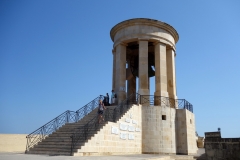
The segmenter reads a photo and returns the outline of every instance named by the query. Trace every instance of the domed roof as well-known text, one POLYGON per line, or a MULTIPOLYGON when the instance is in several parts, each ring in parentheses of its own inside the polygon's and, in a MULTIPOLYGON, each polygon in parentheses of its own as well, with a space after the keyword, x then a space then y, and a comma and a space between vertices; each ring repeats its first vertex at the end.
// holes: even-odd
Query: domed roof
POLYGON ((128 26, 135 25, 145 25, 154 26, 165 30, 169 32, 173 37, 175 41, 176 44, 179 39, 179 36, 176 30, 170 25, 164 22, 152 19, 144 18, 133 18, 135 19, 131 19, 123 21, 117 24, 112 28, 110 32, 110 36, 112 40, 113 41, 114 41, 114 37, 117 32, 121 29, 128 26))

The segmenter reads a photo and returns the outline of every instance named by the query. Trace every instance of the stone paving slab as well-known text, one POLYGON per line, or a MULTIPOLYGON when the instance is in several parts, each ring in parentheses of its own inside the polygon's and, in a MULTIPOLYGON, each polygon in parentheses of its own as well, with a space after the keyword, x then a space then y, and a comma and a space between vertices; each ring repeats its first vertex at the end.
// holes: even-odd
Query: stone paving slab
MULTIPOLYGON (((28 154, 20 153, 4 152, 0 152, 0 160, 159 160, 165 157, 170 157, 166 155, 149 154, 145 154, 129 155, 120 155, 102 156, 58 156, 40 155, 28 154)), ((195 156, 200 156, 205 153, 205 152, 204 148, 200 148, 199 147, 198 152, 195 156)), ((181 156, 179 155, 176 157, 180 158, 181 156)))
POLYGON ((20 153, 16 153, 0 152, 0 160, 145 160, 154 159, 156 160, 161 158, 168 157, 168 156, 159 155, 153 154, 154 155, 148 154, 130 155, 121 155, 103 156, 56 156, 40 155, 36 155, 20 153))

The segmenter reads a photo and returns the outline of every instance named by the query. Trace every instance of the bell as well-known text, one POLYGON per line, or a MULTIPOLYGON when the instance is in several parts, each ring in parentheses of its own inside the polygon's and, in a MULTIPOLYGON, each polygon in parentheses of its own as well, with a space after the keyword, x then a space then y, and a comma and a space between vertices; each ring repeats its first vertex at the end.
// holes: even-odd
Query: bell
MULTIPOLYGON (((132 58, 131 61, 130 66, 132 74, 136 77, 139 77, 138 72, 139 67, 138 66, 138 56, 136 56, 132 58)), ((152 77, 155 76, 154 64, 154 60, 153 58, 149 56, 148 59, 149 57, 148 64, 148 77, 152 77)))
POLYGON ((153 67, 155 67, 150 65, 152 64, 148 64, 148 77, 151 77, 155 76, 155 70, 153 70, 153 67))

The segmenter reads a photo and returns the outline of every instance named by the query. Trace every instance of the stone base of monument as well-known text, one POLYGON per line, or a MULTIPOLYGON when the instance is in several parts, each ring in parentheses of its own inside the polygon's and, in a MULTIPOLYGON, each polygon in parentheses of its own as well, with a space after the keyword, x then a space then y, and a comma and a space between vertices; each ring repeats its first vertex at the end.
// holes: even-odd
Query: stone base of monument
MULTIPOLYGON (((84 142, 79 142, 73 151, 73 156, 116 155, 142 154, 159 154, 167 156, 179 154, 190 155, 196 153, 197 149, 194 135, 195 133, 195 126, 193 113, 185 109, 177 109, 165 106, 145 106, 133 104, 129 106, 129 109, 115 122, 110 121, 102 123, 99 125, 97 130, 88 132, 89 136, 84 142)), ((70 137, 75 129, 80 127, 97 115, 97 109, 95 109, 79 122, 65 125, 45 139, 29 151, 26 153, 31 154, 65 155, 70 155, 71 143, 71 139, 70 137)), ((116 106, 108 106, 109 109, 114 109, 116 106)))
MULTIPOLYGON (((196 146, 192 146, 196 143, 194 135, 195 133, 195 127, 193 123, 194 119, 193 114, 187 110, 183 109, 176 109, 168 107, 156 106, 151 106, 134 105, 116 122, 108 122, 94 135, 79 149, 74 153, 74 156, 83 156, 102 155, 143 154, 154 154, 171 155, 175 156, 178 152, 182 150, 187 150, 180 154, 191 155, 196 154, 197 150, 196 146), (181 137, 187 139, 189 144, 182 145, 181 148, 177 148, 176 143, 176 139, 181 137), (184 124, 188 123, 184 131, 178 128, 179 127, 183 128, 179 123, 184 124), (175 119, 177 119, 178 123, 174 123, 175 119), (191 136, 186 137, 187 132, 191 136), (189 147, 193 147, 190 150, 189 147), (188 118, 186 121, 186 116, 188 118), (194 143, 193 145, 190 143, 194 143)), ((179 155, 180 157, 184 157, 184 155, 179 155)), ((191 158, 194 156, 186 156, 191 158)))

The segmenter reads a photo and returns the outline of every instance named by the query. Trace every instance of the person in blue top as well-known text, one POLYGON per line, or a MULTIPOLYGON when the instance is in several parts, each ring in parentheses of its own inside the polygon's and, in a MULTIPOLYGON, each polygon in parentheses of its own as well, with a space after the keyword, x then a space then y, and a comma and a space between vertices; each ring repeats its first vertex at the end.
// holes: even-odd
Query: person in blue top
POLYGON ((111 105, 114 105, 115 103, 115 95, 116 97, 114 90, 112 90, 111 99, 111 105))

